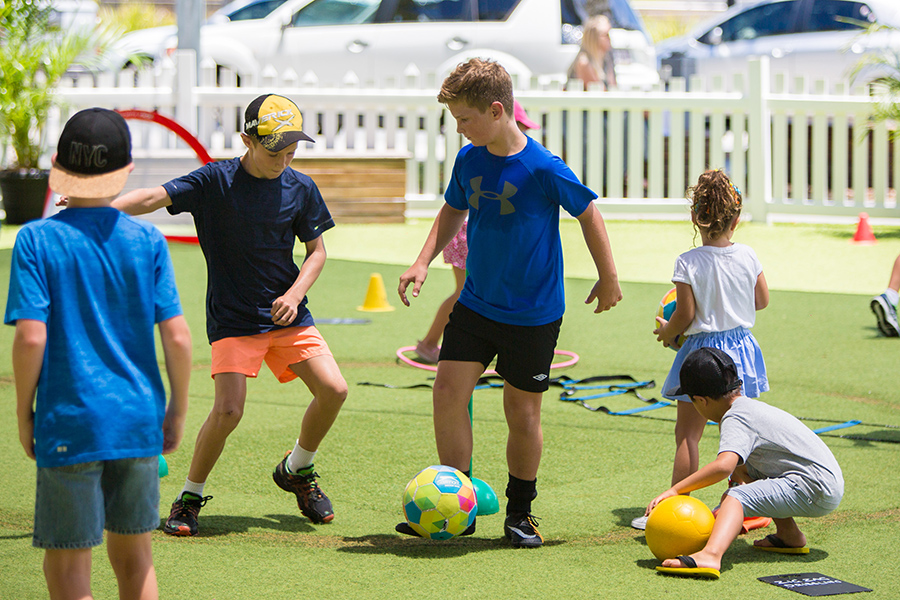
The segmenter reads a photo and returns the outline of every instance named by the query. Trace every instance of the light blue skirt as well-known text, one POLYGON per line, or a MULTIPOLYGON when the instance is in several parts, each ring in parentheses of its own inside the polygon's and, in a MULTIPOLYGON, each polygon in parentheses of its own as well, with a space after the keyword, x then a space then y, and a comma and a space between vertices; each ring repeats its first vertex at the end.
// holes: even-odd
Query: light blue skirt
POLYGON ((736 364, 738 375, 743 380, 743 395, 752 398, 758 398, 762 393, 769 390, 766 368, 760 347, 748 328, 739 327, 731 330, 720 332, 701 333, 688 336, 682 347, 678 351, 669 373, 662 388, 664 398, 690 402, 687 395, 677 396, 670 394, 680 386, 680 369, 685 359, 693 350, 703 347, 715 347, 727 353, 736 364))

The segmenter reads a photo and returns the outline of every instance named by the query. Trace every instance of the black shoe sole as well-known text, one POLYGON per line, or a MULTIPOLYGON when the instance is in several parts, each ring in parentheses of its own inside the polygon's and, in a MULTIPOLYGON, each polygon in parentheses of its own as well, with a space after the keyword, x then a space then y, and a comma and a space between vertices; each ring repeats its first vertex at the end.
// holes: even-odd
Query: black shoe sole
POLYGON ((191 532, 187 526, 183 526, 175 529, 166 526, 163 528, 163 532, 168 535, 176 537, 190 537, 198 534, 200 532, 191 532))

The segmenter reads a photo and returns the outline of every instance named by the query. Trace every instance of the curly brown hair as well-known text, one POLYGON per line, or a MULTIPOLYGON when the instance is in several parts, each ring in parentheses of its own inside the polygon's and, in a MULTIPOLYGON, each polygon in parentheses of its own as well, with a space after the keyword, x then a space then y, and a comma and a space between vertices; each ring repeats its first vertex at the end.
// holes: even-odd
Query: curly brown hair
POLYGON ((705 230, 710 240, 715 240, 727 232, 741 212, 742 204, 742 196, 740 191, 723 171, 718 169, 705 171, 699 178, 697 184, 689 188, 687 192, 687 199, 691 201, 691 210, 695 217, 695 227, 699 230, 705 230))

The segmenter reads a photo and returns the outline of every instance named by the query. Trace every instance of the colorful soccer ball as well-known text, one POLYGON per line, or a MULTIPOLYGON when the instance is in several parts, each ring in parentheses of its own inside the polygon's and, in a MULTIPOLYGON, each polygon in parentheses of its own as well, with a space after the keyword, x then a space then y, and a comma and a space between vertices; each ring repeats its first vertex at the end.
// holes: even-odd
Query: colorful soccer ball
POLYGON ((703 549, 710 536, 715 519, 709 508, 701 501, 690 496, 678 495, 664 500, 657 505, 650 514, 646 524, 645 537, 648 548, 658 559, 662 560, 682 555, 689 555, 703 549))
MULTIPOLYGON (((662 318, 667 321, 671 319, 676 307, 676 288, 671 288, 661 299, 656 316, 662 318)), ((681 346, 687 337, 679 333, 674 340, 674 345, 669 345, 672 349, 677 351, 681 346)), ((658 322, 654 320, 655 327, 659 326, 658 322)))
POLYGON ((477 512, 476 494, 471 480, 459 470, 446 466, 430 466, 419 472, 408 484, 403 495, 403 511, 408 524, 422 537, 433 539, 449 539, 465 531, 474 522, 477 512))

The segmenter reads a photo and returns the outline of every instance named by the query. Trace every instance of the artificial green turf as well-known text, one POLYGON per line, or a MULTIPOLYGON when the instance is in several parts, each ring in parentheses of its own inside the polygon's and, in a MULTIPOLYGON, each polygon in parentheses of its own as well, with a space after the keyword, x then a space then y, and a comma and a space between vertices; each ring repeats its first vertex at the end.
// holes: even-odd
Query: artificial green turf
MULTIPOLYGON (((295 439, 309 398, 299 381, 280 386, 267 370, 250 385, 246 410, 205 490, 215 498, 201 512, 201 536, 187 540, 154 533, 155 560, 162 597, 179 599, 386 598, 772 598, 790 598, 791 593, 757 581, 756 577, 815 571, 874 589, 873 598, 900 598, 899 570, 892 552, 900 529, 900 445, 826 437, 844 470, 847 492, 840 508, 825 518, 800 520, 813 551, 807 556, 777 556, 754 551, 748 544, 772 529, 740 537, 725 556, 721 581, 679 580, 654 573, 656 561, 629 522, 651 498, 668 487, 673 449, 674 409, 662 409, 637 417, 612 417, 559 401, 552 387, 544 402, 545 446, 535 506, 547 544, 539 550, 512 550, 501 539, 502 517, 481 517, 474 537, 435 543, 394 534, 403 487, 417 470, 435 462, 429 391, 358 385, 362 382, 408 385, 427 382, 429 373, 396 363, 393 352, 422 336, 438 304, 453 288, 449 271, 433 269, 422 295, 405 309, 393 294, 407 254, 411 261, 428 228, 421 223, 396 232, 362 226, 342 228, 355 234, 356 245, 327 238, 331 258, 311 294, 310 308, 318 318, 367 318, 367 325, 320 325, 350 385, 350 397, 316 460, 322 484, 335 503, 335 522, 316 527, 300 516, 292 497, 272 484, 270 471, 295 439), (394 312, 359 313, 372 272, 382 274, 394 312), (359 245, 384 238, 387 251, 359 245), (405 250, 389 248, 397 240, 409 239, 405 250)), ((741 234, 760 254, 771 279, 797 285, 778 285, 754 330, 766 357, 772 389, 763 399, 802 417, 898 426, 897 371, 900 341, 878 337, 867 299, 880 288, 856 290, 856 294, 788 291, 804 283, 802 275, 780 276, 798 240, 821 245, 817 256, 831 256, 843 273, 824 272, 810 283, 886 279, 891 263, 870 251, 896 255, 889 238, 874 248, 851 247, 833 228, 747 227, 741 234), (865 249, 866 268, 848 272, 844 266, 865 249)), ((661 383, 675 354, 653 340, 653 316, 679 249, 665 242, 686 224, 609 224, 622 275, 625 300, 612 311, 597 316, 581 303, 591 286, 589 279, 567 279, 569 303, 558 347, 578 353, 581 361, 564 373, 574 378, 620 373, 661 383), (662 275, 641 276, 641 247, 646 268, 662 275), (651 252, 662 243, 669 254, 651 252)), ((0 430, 0 599, 46 598, 39 551, 30 547, 35 468, 18 447, 9 354, 13 328, 0 328, 0 430)), ((205 271, 199 248, 172 245, 172 253, 187 318, 194 334, 195 350, 190 409, 184 445, 168 459, 171 475, 162 480, 162 515, 183 483, 195 435, 213 401, 204 324, 205 271)), ((499 390, 475 392, 475 475, 493 485, 505 505, 505 427, 499 390)), ((94 588, 98 598, 116 598, 115 582, 101 547, 94 554, 94 588)), ((900 441, 900 430, 887 427, 859 427, 833 432, 900 441)), ((700 445, 703 461, 714 458, 718 433, 711 426, 700 445)), ((564 224, 568 252, 579 261, 577 224, 564 224)), ((631 396, 592 401, 620 410, 642 404, 631 396)), ((695 494, 710 505, 716 504, 724 485, 695 494)), ((10 250, 0 250, 0 277, 7 285, 10 250)), ((658 398, 658 387, 645 393, 658 398)))

